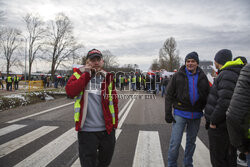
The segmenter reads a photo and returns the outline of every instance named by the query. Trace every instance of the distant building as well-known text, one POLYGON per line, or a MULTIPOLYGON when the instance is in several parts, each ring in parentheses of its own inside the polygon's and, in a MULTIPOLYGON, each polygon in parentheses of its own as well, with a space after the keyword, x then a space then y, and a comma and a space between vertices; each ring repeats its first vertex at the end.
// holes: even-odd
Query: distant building
POLYGON ((214 70, 213 69, 211 66, 213 66, 213 62, 211 61, 200 61, 199 63, 199 67, 206 73, 204 74, 208 74, 208 73, 212 74, 214 70))

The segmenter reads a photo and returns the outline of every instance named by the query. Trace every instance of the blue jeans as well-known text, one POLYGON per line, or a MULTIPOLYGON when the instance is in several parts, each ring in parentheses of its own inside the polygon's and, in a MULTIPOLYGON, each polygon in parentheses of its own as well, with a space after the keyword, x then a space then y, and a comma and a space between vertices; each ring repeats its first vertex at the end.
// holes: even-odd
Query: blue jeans
POLYGON ((165 92, 165 86, 163 84, 161 87, 162 94, 162 98, 164 96, 165 92))
POLYGON ((184 155, 183 166, 188 167, 193 167, 193 157, 192 159, 195 149, 196 145, 195 144, 196 138, 199 130, 200 124, 200 119, 188 119, 175 115, 174 117, 177 123, 173 123, 171 136, 169 148, 168 153, 168 167, 177 167, 177 161, 179 152, 179 148, 181 144, 183 133, 186 126, 186 146, 184 155))
POLYGON ((159 92, 159 84, 156 84, 156 94, 160 93, 159 92))
POLYGON ((131 84, 131 88, 134 92, 136 89, 136 84, 134 83, 131 84))
POLYGON ((250 154, 249 152, 246 156, 247 163, 248 167, 250 167, 250 154))

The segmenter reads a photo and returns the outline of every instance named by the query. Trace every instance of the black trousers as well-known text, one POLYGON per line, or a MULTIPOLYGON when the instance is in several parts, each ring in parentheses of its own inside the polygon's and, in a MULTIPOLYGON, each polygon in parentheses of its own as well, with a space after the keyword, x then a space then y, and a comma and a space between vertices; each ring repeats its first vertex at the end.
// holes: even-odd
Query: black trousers
POLYGON ((14 85, 15 90, 18 90, 18 82, 15 82, 14 85))
POLYGON ((210 154, 211 162, 213 167, 237 167, 237 149, 235 148, 230 144, 229 137, 227 130, 221 129, 215 129, 209 128, 208 130, 209 142, 210 154))
POLYGON ((12 83, 8 83, 7 81, 7 91, 11 90, 10 91, 12 90, 12 83))
POLYGON ((108 167, 111 162, 114 151, 116 141, 115 134, 115 130, 113 130, 109 135, 106 131, 98 132, 78 132, 79 153, 80 162, 82 167, 108 167))

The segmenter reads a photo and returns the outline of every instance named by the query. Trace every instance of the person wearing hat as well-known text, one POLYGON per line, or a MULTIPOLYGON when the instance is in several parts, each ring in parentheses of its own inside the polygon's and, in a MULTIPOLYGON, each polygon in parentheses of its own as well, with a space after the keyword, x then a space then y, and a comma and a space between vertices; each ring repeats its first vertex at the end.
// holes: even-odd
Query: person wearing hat
POLYGON ((241 70, 244 64, 240 58, 232 62, 232 52, 227 49, 222 49, 215 54, 214 61, 215 65, 218 70, 218 75, 215 79, 214 83, 210 90, 206 107, 205 106, 206 129, 208 129, 209 144, 210 152, 210 156, 211 162, 213 167, 221 166, 225 166, 229 167, 233 166, 237 166, 236 161, 237 156, 236 149, 230 144, 229 137, 226 124, 226 112, 228 109, 234 90, 237 81, 241 70))
POLYGON ((118 101, 114 83, 113 76, 111 73, 106 72, 102 69, 104 62, 102 54, 99 50, 93 49, 88 52, 86 59, 86 64, 83 68, 77 69, 75 73, 71 76, 65 88, 68 96, 72 98, 75 98, 74 111, 75 128, 78 133, 79 155, 81 166, 88 167, 94 167, 98 166, 103 167, 109 166, 112 159, 116 141, 115 134, 115 130, 118 124, 118 101))
POLYGON ((172 123, 172 130, 170 142, 168 152, 168 167, 176 167, 179 152, 179 148, 181 143, 185 127, 186 131, 187 140, 183 162, 183 166, 193 166, 193 156, 195 149, 195 143, 197 135, 199 130, 201 118, 203 115, 203 110, 206 104, 207 96, 209 92, 209 83, 207 78, 204 72, 199 66, 199 58, 197 52, 192 52, 186 55, 185 64, 173 75, 168 84, 165 99, 165 119, 167 123, 172 123), (173 114, 171 113, 173 108, 173 114))

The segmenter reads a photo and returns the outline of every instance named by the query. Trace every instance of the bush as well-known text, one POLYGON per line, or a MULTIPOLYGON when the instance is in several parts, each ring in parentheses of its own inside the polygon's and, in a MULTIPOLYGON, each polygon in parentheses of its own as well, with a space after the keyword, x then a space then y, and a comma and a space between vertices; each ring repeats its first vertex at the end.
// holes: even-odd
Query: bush
POLYGON ((12 108, 25 105, 33 104, 44 101, 45 100, 50 100, 55 98, 66 97, 66 93, 64 92, 60 92, 50 91, 48 92, 42 91, 40 92, 35 92, 24 94, 15 94, 7 96, 0 97, 0 111, 6 110, 12 108))

